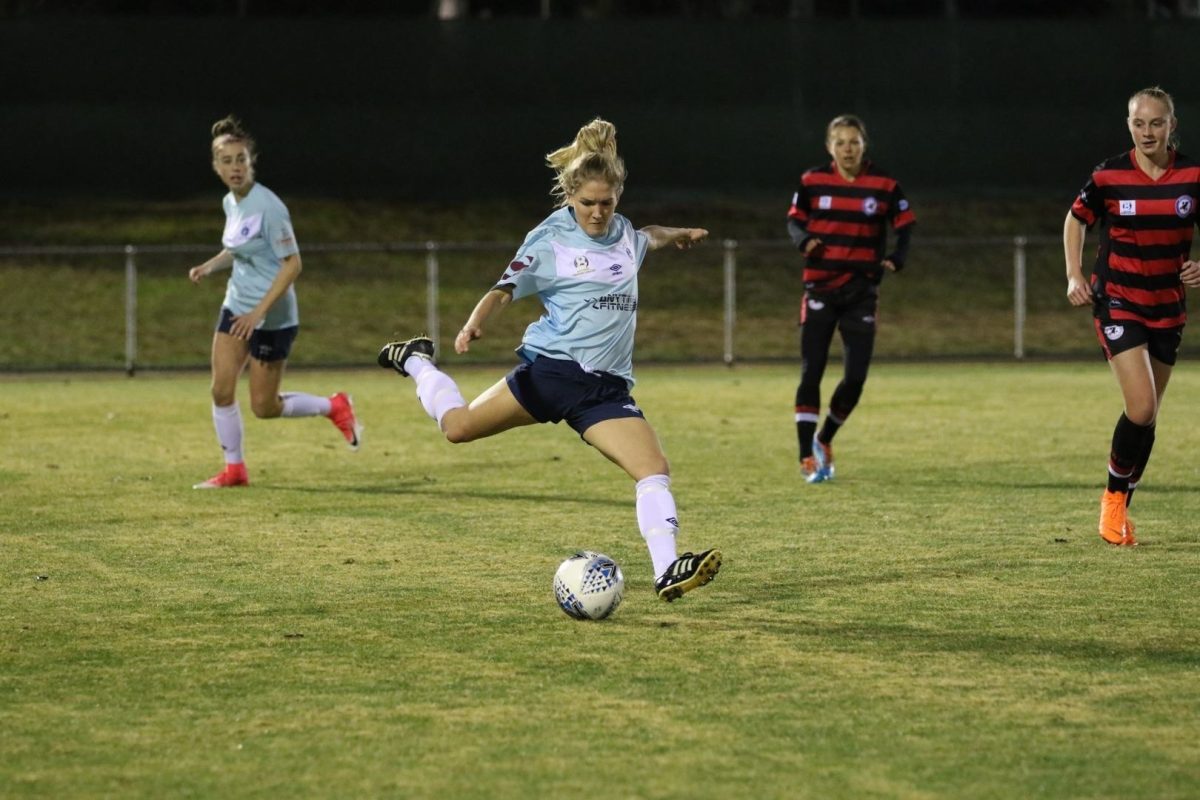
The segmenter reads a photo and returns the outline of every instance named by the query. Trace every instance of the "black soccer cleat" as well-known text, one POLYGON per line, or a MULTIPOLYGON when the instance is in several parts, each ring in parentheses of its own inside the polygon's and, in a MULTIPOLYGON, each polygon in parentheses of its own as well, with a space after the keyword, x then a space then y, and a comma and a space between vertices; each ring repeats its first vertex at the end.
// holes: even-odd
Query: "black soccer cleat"
POLYGON ((659 598, 667 602, 673 602, 685 593, 711 582, 719 570, 722 562, 722 555, 719 549, 711 549, 698 554, 685 553, 673 562, 662 576, 655 580, 655 590, 659 598))
POLYGON ((393 369, 402 376, 408 377, 403 365, 410 356, 426 359, 432 363, 434 359, 434 342, 428 337, 421 335, 405 341, 392 342, 383 346, 379 352, 377 362, 381 367, 393 369))

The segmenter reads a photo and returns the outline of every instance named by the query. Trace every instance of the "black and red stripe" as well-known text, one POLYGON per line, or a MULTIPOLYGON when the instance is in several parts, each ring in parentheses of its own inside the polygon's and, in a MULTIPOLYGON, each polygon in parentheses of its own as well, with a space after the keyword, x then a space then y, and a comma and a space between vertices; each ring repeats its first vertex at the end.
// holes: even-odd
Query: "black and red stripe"
POLYGON ((873 283, 879 283, 883 272, 880 262, 884 259, 888 224, 896 230, 915 223, 915 217, 897 181, 868 161, 853 181, 844 179, 832 163, 808 170, 802 176, 787 217, 803 226, 808 235, 821 239, 821 245, 807 256, 803 276, 806 290, 819 294, 833 291, 856 279, 866 279, 873 283))
POLYGON ((1154 328, 1171 328, 1186 322, 1185 291, 1178 274, 1190 251, 1200 195, 1200 164, 1173 150, 1167 171, 1155 181, 1138 166, 1133 150, 1101 162, 1071 207, 1071 214, 1090 229, 1098 223, 1102 231, 1091 282, 1099 301, 1105 303, 1110 319, 1132 321, 1154 328))

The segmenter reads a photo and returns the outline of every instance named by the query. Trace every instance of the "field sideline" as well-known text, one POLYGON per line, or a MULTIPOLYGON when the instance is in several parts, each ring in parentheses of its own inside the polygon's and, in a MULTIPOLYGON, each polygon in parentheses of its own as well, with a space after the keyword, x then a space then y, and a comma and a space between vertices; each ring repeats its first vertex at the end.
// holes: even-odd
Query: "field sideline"
MULTIPOLYGON (((642 367, 635 393, 671 456, 684 550, 721 546, 726 563, 716 582, 670 606, 654 599, 630 481, 563 426, 539 426, 468 445, 449 446, 419 409, 409 382, 380 371, 291 371, 284 389, 352 393, 366 428, 363 451, 351 454, 325 419, 245 422, 250 489, 199 493, 188 488, 220 467, 203 374, 0 376, 0 797, 182 797, 629 798, 1190 798, 1200 793, 1200 492, 1200 429, 1191 421, 1200 373, 1181 362, 1166 398, 1153 460, 1133 509, 1143 547, 1125 551, 1101 544, 1094 527, 1118 394, 1103 364, 876 364, 859 410, 836 441, 838 480, 807 487, 797 475, 792 407, 796 366, 642 367), (627 599, 611 620, 573 622, 554 606, 550 579, 560 559, 584 546, 616 557, 626 572, 627 599)), ((451 369, 469 397, 498 378, 502 369, 451 369)))

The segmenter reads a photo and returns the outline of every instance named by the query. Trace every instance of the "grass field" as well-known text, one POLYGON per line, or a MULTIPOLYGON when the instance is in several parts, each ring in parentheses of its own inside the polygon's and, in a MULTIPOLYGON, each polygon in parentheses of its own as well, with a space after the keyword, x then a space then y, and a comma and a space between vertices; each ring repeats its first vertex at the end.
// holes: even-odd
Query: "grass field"
MULTIPOLYGON (((1200 376, 1183 362, 1168 394, 1153 461, 1134 505, 1143 546, 1126 551, 1101 544, 1094 527, 1118 393, 1102 365, 877 365, 859 411, 837 440, 838 480, 812 487, 798 481, 791 410, 795 368, 642 368, 636 392, 671 456, 684 548, 722 547, 726 563, 716 582, 670 606, 653 599, 647 556, 635 524, 632 483, 562 426, 542 426, 459 447, 442 442, 405 381, 379 371, 291 372, 287 389, 352 392, 367 428, 363 450, 350 454, 326 420, 246 420, 250 489, 199 493, 188 487, 219 467, 203 374, 7 377, 0 385, 0 789, 2 797, 823 798, 1194 798, 1200 791, 1200 555, 1199 430, 1187 416, 1200 376), (627 599, 610 621, 580 624, 555 608, 550 579, 559 561, 580 546, 605 551, 625 566, 627 599)), ((492 382, 498 369, 456 371, 468 396, 492 382)))

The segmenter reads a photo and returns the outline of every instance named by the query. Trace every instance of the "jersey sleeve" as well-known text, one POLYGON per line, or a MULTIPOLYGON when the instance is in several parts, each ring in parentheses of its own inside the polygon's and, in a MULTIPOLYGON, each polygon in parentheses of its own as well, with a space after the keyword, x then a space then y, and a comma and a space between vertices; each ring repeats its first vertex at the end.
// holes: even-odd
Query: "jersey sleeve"
POLYGON ((265 211, 263 217, 263 235, 273 254, 278 258, 282 259, 300 252, 287 208, 281 203, 271 203, 265 211))
POLYGON ((915 216, 900 184, 896 182, 892 190, 889 203, 891 224, 894 229, 900 229, 916 223, 915 216))
POLYGON ((1102 192, 1096 183, 1094 173, 1081 190, 1071 207, 1070 214, 1090 229, 1102 215, 1104 210, 1104 200, 1102 192))
POLYGON ((552 248, 545 239, 524 243, 493 288, 508 286, 513 287, 513 300, 536 294, 548 288, 552 283, 555 276, 555 262, 552 248))
POLYGON ((636 264, 640 266, 643 262, 649 250, 649 245, 650 241, 649 236, 640 230, 634 230, 634 236, 633 234, 636 264))
POLYGON ((787 215, 789 220, 794 220, 803 226, 807 227, 809 216, 810 201, 808 193, 808 189, 802 178, 796 190, 793 195, 792 202, 787 215))

